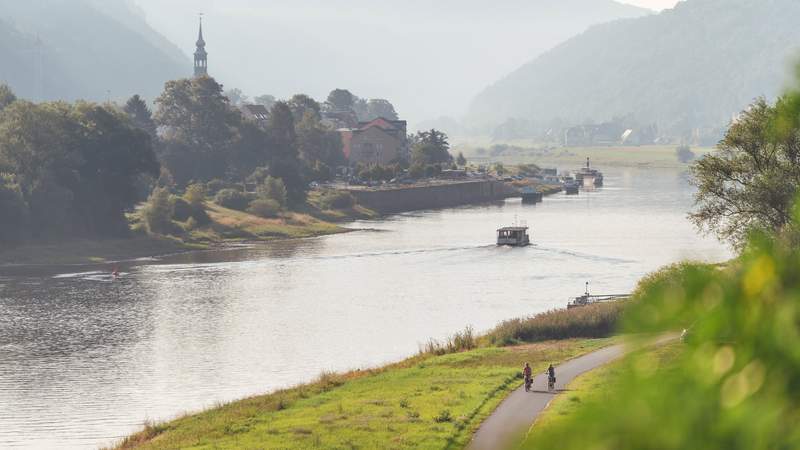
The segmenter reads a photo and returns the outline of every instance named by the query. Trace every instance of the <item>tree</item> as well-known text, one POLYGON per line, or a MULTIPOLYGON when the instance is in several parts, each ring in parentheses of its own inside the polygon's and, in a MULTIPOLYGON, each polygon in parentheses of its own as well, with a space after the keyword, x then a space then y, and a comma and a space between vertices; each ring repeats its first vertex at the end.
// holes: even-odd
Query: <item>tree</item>
POLYGON ((467 161, 462 152, 459 152, 457 157, 456 160, 456 164, 460 167, 464 167, 467 165, 467 161))
POLYGON ((153 191, 148 199, 147 203, 142 210, 142 218, 149 232, 161 234, 167 234, 171 232, 173 228, 172 218, 173 214, 173 206, 170 200, 170 195, 168 189, 156 187, 153 191))
POLYGON ((85 235, 96 236, 125 234, 129 229, 124 215, 139 199, 139 178, 143 175, 158 176, 159 167, 150 138, 144 131, 132 127, 129 120, 118 110, 86 102, 71 104, 61 102, 34 104, 24 101, 16 101, 0 112, 0 172, 13 173, 21 193, 29 208, 32 237, 41 237, 85 235))
POLYGON ((453 160, 452 156, 449 152, 449 144, 447 134, 434 129, 430 129, 432 130, 419 132, 413 139, 412 152, 412 163, 424 165, 446 163, 450 164, 453 160))
POLYGON ((306 113, 296 127, 299 153, 302 160, 310 167, 315 167, 316 163, 320 162, 328 166, 336 166, 344 164, 343 144, 340 136, 337 131, 329 130, 322 127, 312 111, 306 111, 306 113))
POLYGON ((271 111, 267 126, 271 149, 269 165, 270 173, 273 177, 281 178, 285 184, 288 192, 288 203, 292 205, 301 205, 305 200, 307 185, 302 173, 303 169, 299 156, 298 145, 293 116, 290 107, 284 102, 277 102, 271 111))
POLYGON ((795 117, 778 113, 784 110, 790 110, 795 97, 784 97, 778 101, 777 107, 768 104, 763 98, 756 101, 730 128, 716 151, 697 161, 692 168, 692 181, 698 188, 695 198, 697 209, 689 216, 698 227, 712 232, 736 245, 741 245, 749 232, 758 229, 773 232, 779 231, 790 223, 792 204, 800 185, 800 127, 795 117))
POLYGON ((195 208, 202 208, 204 204, 207 195, 207 191, 205 185, 198 183, 194 183, 188 186, 184 194, 184 198, 188 204, 195 208))
POLYGON ((244 94, 241 90, 237 88, 233 88, 225 91, 224 96, 228 98, 230 104, 234 106, 240 106, 248 102, 248 96, 244 94))
POLYGON ((397 120, 398 116, 393 105, 388 100, 382 99, 371 99, 366 103, 368 120, 371 120, 380 117, 391 120, 397 120))
POLYGON ((155 123, 164 129, 163 137, 162 160, 168 168, 179 185, 184 185, 190 180, 204 181, 225 176, 228 164, 228 157, 237 136, 237 132, 242 120, 240 112, 230 108, 228 99, 222 92, 222 86, 209 76, 196 78, 176 80, 167 82, 164 91, 156 100, 157 109, 154 115, 155 123))
POLYGON ((296 94, 287 102, 292 112, 295 122, 298 123, 302 120, 307 113, 310 113, 315 120, 319 122, 321 108, 319 103, 307 95, 303 94, 296 94))
POLYGON ((148 133, 152 138, 156 138, 156 125, 152 118, 152 113, 143 99, 137 94, 129 99, 123 108, 123 110, 131 120, 134 126, 148 133))
POLYGON ((339 111, 346 111, 353 110, 353 107, 357 99, 351 92, 345 89, 335 89, 330 92, 327 98, 327 102, 331 105, 334 110, 339 111))
POLYGON ((274 201, 281 207, 285 207, 287 203, 287 189, 282 179, 269 176, 257 187, 257 197, 274 201))
POLYGON ((27 237, 29 224, 28 221, 28 213, 29 209, 19 185, 13 175, 9 174, 0 174, 0 242, 13 242, 20 241, 27 237))
POLYGON ((17 100, 16 96, 7 84, 0 84, 0 112, 13 102, 17 100))

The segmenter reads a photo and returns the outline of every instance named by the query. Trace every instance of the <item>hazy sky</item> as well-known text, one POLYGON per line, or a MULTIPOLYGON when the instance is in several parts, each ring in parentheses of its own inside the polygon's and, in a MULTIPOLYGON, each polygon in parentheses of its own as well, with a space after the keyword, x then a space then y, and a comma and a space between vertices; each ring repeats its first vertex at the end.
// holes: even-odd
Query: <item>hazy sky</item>
POLYGON ((638 6, 655 10, 660 10, 673 7, 677 2, 679 0, 618 0, 624 3, 626 3, 638 6))
MULTIPOLYGON (((598 0, 506 0, 487 6, 482 0, 404 0, 400 2, 359 0, 131 0, 140 6, 147 21, 188 55, 194 50, 198 11, 204 11, 209 55, 209 72, 228 88, 239 87, 250 97, 269 93, 283 99, 295 93, 305 93, 322 101, 333 88, 346 88, 363 98, 386 98, 394 103, 399 113, 413 123, 446 115, 457 116, 465 112, 472 98, 483 89, 550 48, 584 30, 592 24, 634 14, 633 9, 598 0)), ((670 6, 668 0, 626 0, 651 8, 670 6)))

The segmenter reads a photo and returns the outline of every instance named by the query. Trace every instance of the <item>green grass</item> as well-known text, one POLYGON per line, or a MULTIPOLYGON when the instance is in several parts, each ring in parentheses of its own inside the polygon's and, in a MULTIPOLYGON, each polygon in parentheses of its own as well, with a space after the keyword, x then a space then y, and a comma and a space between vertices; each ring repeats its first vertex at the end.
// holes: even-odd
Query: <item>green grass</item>
MULTIPOLYGON (((567 391, 555 398, 548 407, 537 419, 530 430, 522 448, 526 450, 535 450, 541 437, 547 434, 553 428, 562 427, 570 421, 573 415, 580 411, 585 404, 592 403, 605 403, 610 401, 616 390, 623 388, 625 380, 624 375, 629 363, 622 359, 585 373, 575 378, 567 387, 567 391)), ((665 367, 679 355, 685 345, 680 342, 672 342, 667 344, 638 351, 633 357, 638 358, 649 363, 651 369, 665 367)))
MULTIPOLYGON (((475 154, 477 147, 488 148, 493 144, 478 141, 462 143, 455 147, 456 151, 463 151, 472 164, 485 164, 500 162, 506 165, 510 165, 534 163, 543 167, 553 166, 565 169, 572 168, 576 169, 585 164, 587 157, 591 158, 592 165, 597 167, 601 170, 605 167, 684 168, 689 166, 678 161, 675 152, 677 145, 628 147, 561 147, 548 149, 542 146, 536 146, 530 142, 507 143, 522 147, 521 151, 505 153, 495 157, 491 157, 488 152, 484 155, 475 154)), ((691 148, 698 158, 712 151, 712 148, 691 148)))
POLYGON ((612 339, 570 340, 501 348, 492 347, 439 356, 420 355, 384 368, 337 375, 326 374, 314 383, 266 395, 249 398, 163 424, 149 424, 143 431, 126 439, 119 448, 186 448, 201 449, 222 448, 339 449, 404 448, 427 449, 462 448, 483 419, 491 413, 505 395, 520 384, 519 373, 524 362, 530 362, 536 372, 542 370, 550 363, 562 361, 607 345, 612 339))

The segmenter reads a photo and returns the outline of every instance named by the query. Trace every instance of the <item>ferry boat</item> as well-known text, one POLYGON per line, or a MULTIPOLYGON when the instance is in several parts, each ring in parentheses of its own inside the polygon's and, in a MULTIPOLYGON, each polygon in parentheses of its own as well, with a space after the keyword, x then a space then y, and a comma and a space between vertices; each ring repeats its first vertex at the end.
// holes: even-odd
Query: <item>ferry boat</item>
POLYGON ((576 181, 581 184, 585 187, 603 187, 603 174, 596 169, 590 168, 590 158, 587 157, 586 166, 581 168, 575 175, 576 181))
POLYGON ((530 239, 528 233, 528 227, 523 225, 524 226, 516 226, 504 227, 497 230, 497 246, 526 246, 530 244, 530 239))
POLYGON ((576 308, 598 303, 611 302, 630 299, 630 294, 613 294, 591 295, 589 291, 588 283, 587 281, 585 293, 583 295, 573 298, 567 305, 568 309, 576 308))

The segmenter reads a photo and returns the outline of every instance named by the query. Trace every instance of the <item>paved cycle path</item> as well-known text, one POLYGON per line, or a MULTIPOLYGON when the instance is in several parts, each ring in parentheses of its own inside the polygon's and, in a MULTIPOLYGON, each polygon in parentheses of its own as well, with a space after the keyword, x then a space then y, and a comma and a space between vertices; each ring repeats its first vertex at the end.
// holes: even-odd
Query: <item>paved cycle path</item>
POLYGON ((530 392, 525 392, 524 385, 511 393, 481 425, 468 446, 466 450, 496 450, 509 449, 514 444, 521 441, 536 418, 556 394, 565 390, 565 386, 577 376, 583 373, 606 364, 624 355, 625 350, 622 344, 604 348, 571 360, 555 368, 557 381, 553 392, 547 392, 547 378, 545 374, 540 374, 534 378, 533 385, 530 392))

